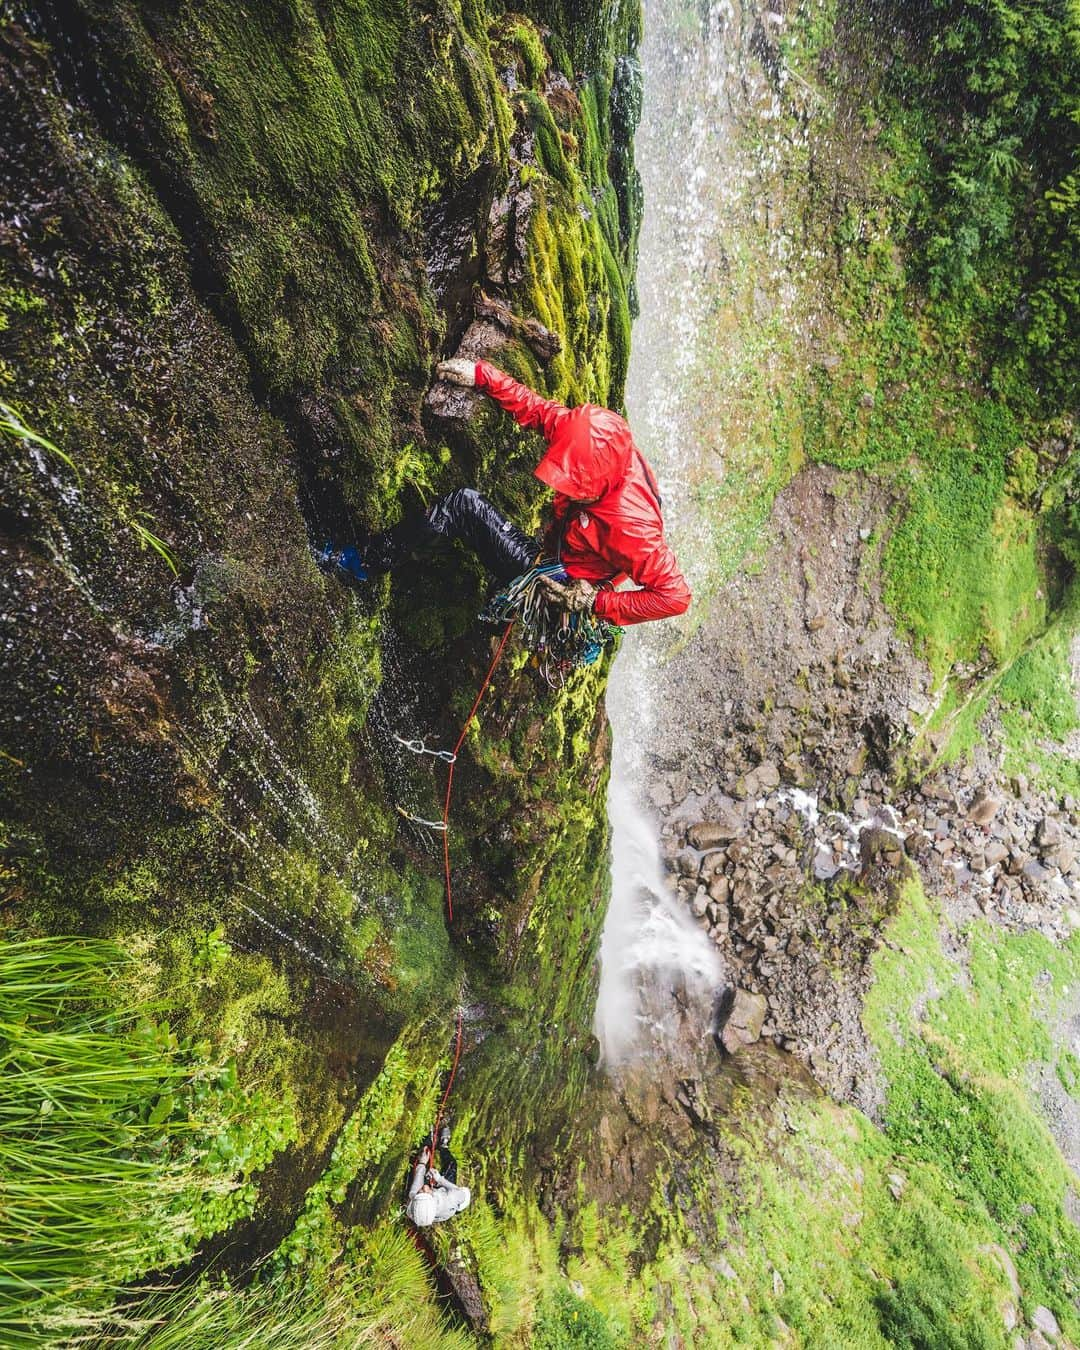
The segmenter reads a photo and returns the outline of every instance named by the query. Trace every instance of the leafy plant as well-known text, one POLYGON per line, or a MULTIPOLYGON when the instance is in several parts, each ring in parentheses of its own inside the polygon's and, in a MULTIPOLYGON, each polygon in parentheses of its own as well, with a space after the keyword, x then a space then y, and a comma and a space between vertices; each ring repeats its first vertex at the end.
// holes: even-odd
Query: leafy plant
POLYGON ((164 561, 175 577, 179 572, 178 563, 175 555, 168 545, 145 524, 142 520, 151 518, 144 512, 140 512, 134 517, 128 518, 126 522, 135 534, 141 546, 144 550, 149 547, 164 561))

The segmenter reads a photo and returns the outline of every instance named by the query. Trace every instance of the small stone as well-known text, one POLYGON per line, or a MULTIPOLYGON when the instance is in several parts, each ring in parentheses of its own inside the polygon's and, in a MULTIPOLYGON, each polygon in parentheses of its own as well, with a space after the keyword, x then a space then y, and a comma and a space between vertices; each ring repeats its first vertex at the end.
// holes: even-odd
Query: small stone
POLYGON ((1010 785, 1014 794, 1018 799, 1022 799, 1026 798, 1028 790, 1028 781, 1026 775, 1019 773, 1010 778, 1010 785))
POLYGON ((695 916, 700 918, 704 916, 709 903, 709 896, 707 888, 700 884, 693 899, 691 908, 695 916))
POLYGON ((902 1174, 894 1172, 888 1175, 887 1181, 890 1192, 895 1200, 899 1201, 904 1192, 906 1185, 906 1179, 902 1174))
POLYGON ((725 1279, 729 1281, 734 1281, 738 1278, 737 1273, 728 1261, 722 1255, 717 1257, 713 1264, 713 1268, 725 1279))
POLYGON ((818 632, 825 626, 826 622, 825 616, 819 614, 812 617, 808 617, 805 622, 805 626, 808 632, 818 632))
POLYGON ((1010 876, 1019 876, 1024 868, 1030 860, 1029 857, 1024 850, 1014 846, 1009 852, 1009 857, 1006 866, 1006 870, 1010 876))
POLYGON ((730 895, 730 883, 727 877, 722 874, 717 874, 709 881, 708 890, 711 898, 723 907, 728 902, 730 895))
POLYGON ((1021 870, 1021 875, 1031 883, 1040 883, 1048 880, 1051 875, 1050 870, 1038 861, 1033 859, 1024 864, 1021 870))

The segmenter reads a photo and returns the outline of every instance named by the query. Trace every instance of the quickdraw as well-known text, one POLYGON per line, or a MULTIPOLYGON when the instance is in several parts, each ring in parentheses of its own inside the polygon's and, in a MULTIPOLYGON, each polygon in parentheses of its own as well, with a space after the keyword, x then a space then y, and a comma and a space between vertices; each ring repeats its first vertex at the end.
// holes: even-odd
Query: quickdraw
POLYGON ((456 754, 448 751, 428 748, 422 739, 406 739, 396 733, 392 733, 394 740, 406 749, 417 755, 427 755, 441 760, 449 764, 455 763, 456 754))
POLYGON ((439 832, 444 832, 448 829, 446 821, 434 821, 423 818, 410 812, 398 805, 396 809, 402 818, 414 824, 439 832))
POLYGON ((519 622, 523 646, 535 654, 539 666, 550 688, 559 688, 572 670, 593 665, 621 632, 619 628, 592 614, 560 612, 552 605, 541 584, 546 579, 564 583, 571 580, 559 560, 548 560, 540 563, 514 579, 492 597, 479 617, 483 621, 497 624, 519 622))

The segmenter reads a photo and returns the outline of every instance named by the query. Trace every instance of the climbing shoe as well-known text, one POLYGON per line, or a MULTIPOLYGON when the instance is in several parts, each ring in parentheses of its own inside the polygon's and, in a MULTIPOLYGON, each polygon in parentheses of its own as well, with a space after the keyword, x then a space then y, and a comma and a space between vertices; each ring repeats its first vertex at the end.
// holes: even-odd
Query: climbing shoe
POLYGON ((316 556, 317 565, 326 573, 336 575, 341 580, 349 584, 357 585, 368 581, 368 572, 358 550, 353 546, 337 549, 331 542, 327 542, 316 556))

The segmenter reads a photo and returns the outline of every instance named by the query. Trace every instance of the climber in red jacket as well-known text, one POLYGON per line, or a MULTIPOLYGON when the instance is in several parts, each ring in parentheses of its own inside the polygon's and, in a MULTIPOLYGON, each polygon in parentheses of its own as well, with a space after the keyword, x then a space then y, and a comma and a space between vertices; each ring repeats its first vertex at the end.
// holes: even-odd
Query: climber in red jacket
POLYGON ((541 551, 561 562, 569 582, 545 581, 551 601, 565 611, 590 613, 619 626, 678 615, 688 608, 692 595, 663 534, 660 496, 653 472, 636 446, 624 418, 590 403, 572 409, 542 397, 490 364, 457 358, 439 364, 436 375, 452 383, 485 391, 524 427, 541 430, 548 447, 534 474, 554 490, 554 520, 542 548, 472 489, 460 489, 436 501, 423 516, 408 520, 359 546, 338 549, 327 543, 319 559, 355 582, 392 569, 418 547, 435 538, 460 538, 473 547, 487 567, 504 583, 531 568, 541 551), (628 577, 639 589, 618 591, 613 588, 628 577))

